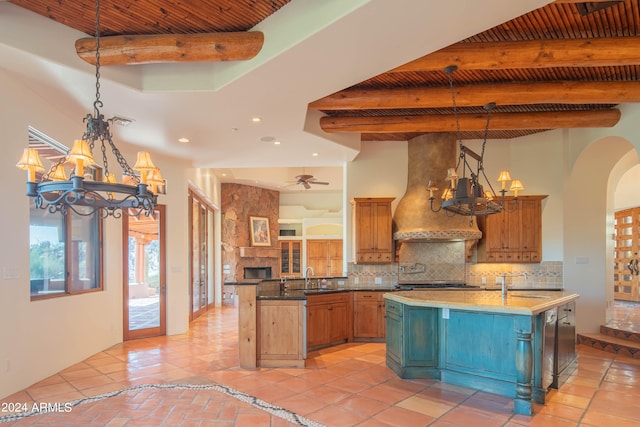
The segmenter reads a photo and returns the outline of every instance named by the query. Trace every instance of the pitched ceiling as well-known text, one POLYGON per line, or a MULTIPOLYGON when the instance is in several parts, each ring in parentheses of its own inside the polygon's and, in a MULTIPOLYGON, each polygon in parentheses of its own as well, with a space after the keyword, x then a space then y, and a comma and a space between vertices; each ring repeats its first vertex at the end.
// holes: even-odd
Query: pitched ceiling
MULTIPOLYGON (((332 57, 343 46, 315 44, 312 34, 298 34, 300 47, 315 49, 315 56, 296 56, 295 44, 278 53, 283 59, 290 53, 301 67, 312 65, 320 71, 299 81, 301 69, 270 69, 273 84, 280 92, 270 92, 262 74, 259 87, 249 78, 231 77, 224 89, 243 84, 255 92, 263 91, 287 104, 297 103, 282 91, 282 81, 290 80, 287 92, 296 93, 304 83, 309 111, 296 111, 295 133, 282 130, 243 136, 266 145, 264 141, 298 139, 298 145, 290 145, 286 156, 255 153, 271 166, 331 166, 354 157, 362 140, 405 140, 426 132, 456 132, 446 65, 459 67, 452 75, 462 139, 483 137, 486 121, 485 103, 494 102, 489 138, 513 138, 553 129, 590 126, 611 127, 619 120, 618 104, 640 101, 640 13, 639 0, 580 3, 573 0, 539 1, 540 9, 526 10, 536 5, 485 5, 489 10, 461 11, 457 5, 432 5, 433 14, 424 14, 424 28, 415 26, 417 10, 406 8, 407 29, 392 25, 403 11, 391 12, 385 1, 355 1, 322 23, 348 46, 355 31, 372 45, 385 45, 380 55, 359 49, 356 56, 345 47, 344 56, 332 57), (310 160, 304 147, 323 152, 324 158, 310 160), (377 39, 371 28, 362 28, 362 21, 378 27, 378 33, 390 40, 377 39), (381 13, 388 13, 389 27, 384 28, 381 13), (345 31, 331 22, 346 21, 345 31), (481 32, 458 36, 477 27, 481 32), (331 70, 345 78, 336 80, 331 70), (372 9, 380 21, 372 20, 372 9)), ((101 4, 101 35, 172 34, 265 30, 265 53, 270 47, 269 17, 281 17, 272 24, 291 23, 305 7, 317 22, 322 20, 316 4, 283 0, 212 0, 207 2, 103 0, 101 4)), ((10 0, 10 2, 86 34, 94 35, 94 1, 10 0)), ((217 167, 260 166, 260 162, 243 162, 234 149, 226 150, 220 142, 195 143, 194 152, 182 147, 168 147, 172 154, 192 157, 197 165, 217 167), (207 146, 212 154, 195 154, 207 146)), ((233 132, 208 131, 220 141, 230 142, 239 129, 227 118, 225 122, 233 132)), ((412 8, 428 8, 418 1, 411 1, 412 8)), ((229 102, 221 88, 216 88, 218 97, 229 102)), ((269 68, 269 58, 262 59, 260 67, 269 68)), ((185 119, 184 129, 191 123, 197 129, 196 122, 185 119)), ((291 178, 302 171, 298 168, 290 173, 291 178)), ((186 104, 180 101, 175 108, 184 108, 186 104)), ((200 129, 199 138, 208 130, 200 129)), ((259 98, 252 105, 263 104, 259 98)), ((245 115, 253 109, 245 107, 245 115)))

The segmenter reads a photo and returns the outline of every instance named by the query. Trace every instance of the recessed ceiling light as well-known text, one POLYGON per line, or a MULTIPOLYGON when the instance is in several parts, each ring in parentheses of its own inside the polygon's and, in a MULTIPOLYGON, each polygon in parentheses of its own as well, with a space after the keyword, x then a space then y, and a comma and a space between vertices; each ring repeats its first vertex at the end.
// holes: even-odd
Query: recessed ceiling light
POLYGON ((274 145, 278 145, 277 146, 281 144, 281 142, 277 140, 275 142, 274 140, 274 145))
POLYGON ((259 117, 253 117, 252 120, 252 122, 257 123, 261 122, 262 119, 259 117))
POLYGON ((189 143, 190 141, 189 139, 185 137, 182 137, 178 139, 178 142, 183 143, 189 143))
POLYGON ((319 156, 319 153, 312 153, 312 156, 315 157, 319 156))

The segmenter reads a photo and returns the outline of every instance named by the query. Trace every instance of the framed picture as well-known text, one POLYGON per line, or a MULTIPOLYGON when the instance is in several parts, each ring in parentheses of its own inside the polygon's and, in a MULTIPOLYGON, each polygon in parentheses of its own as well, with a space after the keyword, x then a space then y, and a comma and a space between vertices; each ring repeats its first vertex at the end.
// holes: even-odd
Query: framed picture
POLYGON ((265 217, 250 217, 251 244, 253 246, 271 246, 270 237, 269 220, 265 217))

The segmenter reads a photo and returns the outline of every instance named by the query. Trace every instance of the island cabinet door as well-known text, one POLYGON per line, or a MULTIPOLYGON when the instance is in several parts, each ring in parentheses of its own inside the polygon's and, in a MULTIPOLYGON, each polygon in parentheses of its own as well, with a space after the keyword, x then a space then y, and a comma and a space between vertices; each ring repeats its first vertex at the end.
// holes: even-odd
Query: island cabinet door
POLYGON ((388 300, 386 304, 385 321, 386 319, 386 356, 388 366, 400 375, 399 371, 403 357, 402 346, 403 339, 402 338, 402 305, 397 302, 388 300))
POLYGON ((404 338, 405 364, 408 366, 417 366, 431 368, 436 368, 438 365, 439 341, 439 316, 440 310, 435 308, 415 307, 405 306, 404 323, 404 329, 403 334, 404 338))

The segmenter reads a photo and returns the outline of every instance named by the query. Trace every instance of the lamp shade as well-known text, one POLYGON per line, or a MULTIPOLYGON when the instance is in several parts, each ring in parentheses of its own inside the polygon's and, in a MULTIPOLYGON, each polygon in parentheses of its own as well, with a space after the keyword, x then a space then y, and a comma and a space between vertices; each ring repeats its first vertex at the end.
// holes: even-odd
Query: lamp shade
POLYGON ((518 195, 518 191, 524 190, 525 189, 523 185, 520 180, 516 179, 515 178, 512 182, 509 190, 514 192, 514 196, 517 197, 518 195))
POLYGON ((19 161, 16 165, 17 168, 28 171, 28 182, 35 182, 35 172, 42 172, 45 170, 43 165, 41 161, 37 150, 32 148, 25 148, 19 161))
POLYGON ((164 180, 160 172, 160 168, 156 168, 152 170, 154 171, 149 172, 148 176, 147 181, 151 184, 153 193, 157 193, 157 189, 159 185, 163 185, 164 184, 164 180))
POLYGON ((501 183, 503 191, 506 187, 506 183, 512 180, 510 176, 510 174, 509 170, 502 170, 499 175, 497 181, 501 183))
POLYGON ((85 140, 75 140, 73 146, 71 150, 67 156, 67 161, 75 163, 76 167, 75 174, 78 176, 84 176, 84 167, 92 165, 95 163, 88 142, 85 140))
POLYGON ((148 173, 156 168, 151 159, 150 153, 146 151, 142 151, 137 153, 137 159, 136 163, 133 167, 133 169, 140 172, 141 183, 146 184, 147 180, 148 173))
POLYGON ((68 180, 68 178, 65 170, 63 165, 61 164, 57 164, 52 167, 51 173, 50 171, 49 176, 52 181, 64 181, 68 180))

